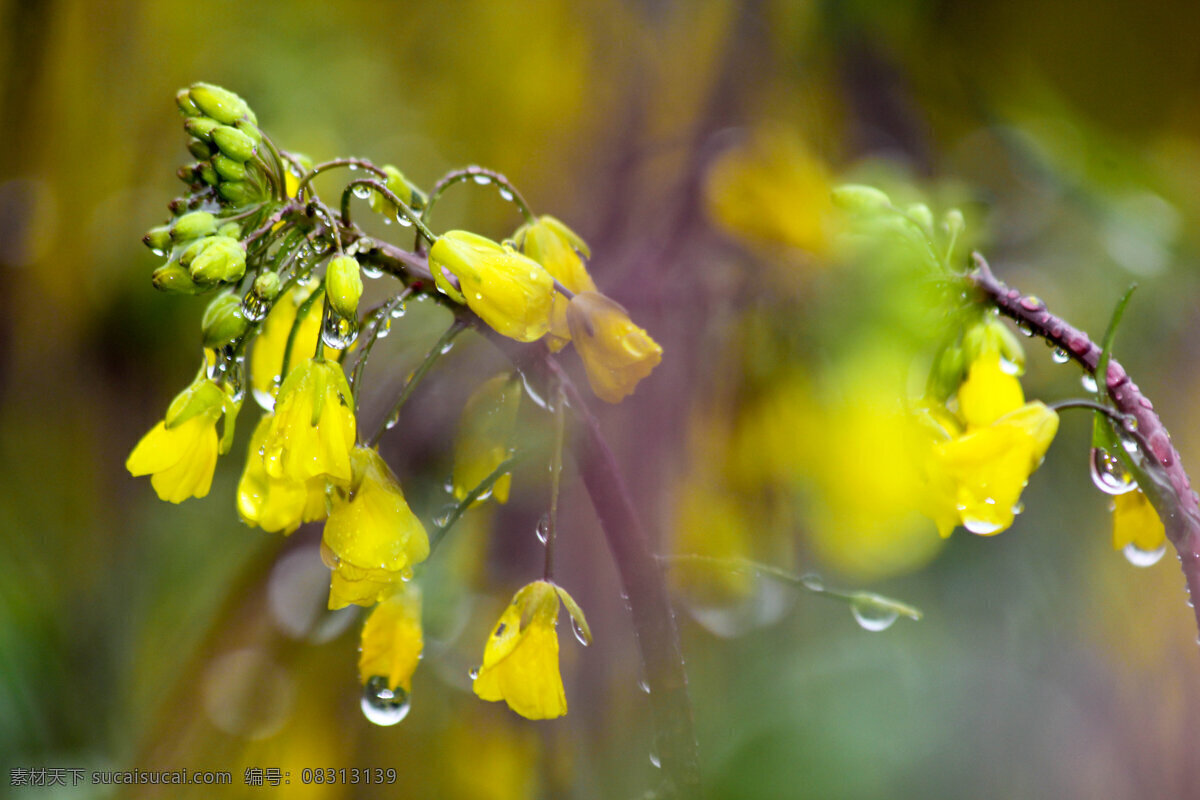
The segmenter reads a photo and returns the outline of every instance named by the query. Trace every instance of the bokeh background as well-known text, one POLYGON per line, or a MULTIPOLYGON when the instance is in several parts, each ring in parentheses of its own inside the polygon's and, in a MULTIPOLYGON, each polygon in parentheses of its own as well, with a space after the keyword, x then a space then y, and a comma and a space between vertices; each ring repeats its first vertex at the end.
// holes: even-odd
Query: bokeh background
MULTIPOLYGON (((269 791, 311 797, 638 798, 657 784, 649 710, 618 580, 573 466, 566 469, 559 577, 587 609, 597 640, 586 651, 562 631, 570 715, 534 724, 471 696, 467 674, 509 593, 541 572, 535 526, 547 503, 539 467, 518 472, 508 506, 470 513, 423 577, 429 642, 407 720, 378 728, 361 716, 356 669, 359 616, 324 613, 318 527, 283 538, 241 525, 233 504, 252 407, 208 497, 170 507, 122 469, 128 451, 195 371, 202 300, 157 295, 148 280, 157 260, 138 242, 179 189, 173 172, 186 158, 173 92, 198 79, 240 92, 278 143, 321 159, 352 154, 396 164, 426 188, 445 170, 475 162, 506 172, 538 211, 562 217, 591 243, 593 278, 665 347, 665 361, 624 405, 598 409, 659 551, 749 557, 906 599, 927 615, 875 634, 859 628, 844 605, 765 581, 672 570, 707 792, 716 798, 1183 797, 1200 795, 1200 651, 1174 559, 1137 569, 1111 548, 1107 500, 1088 480, 1089 417, 1069 412, 1012 530, 986 540, 960 530, 947 542, 903 508, 908 463, 896 448, 884 398, 929 363, 935 332, 897 272, 839 262, 829 229, 828 186, 844 179, 878 182, 899 199, 964 210, 969 238, 1003 277, 1098 337, 1124 287, 1139 282, 1116 352, 1162 414, 1187 465, 1200 466, 1200 284, 1200 11, 1188 0, 771 1, 455 0, 439 3, 70 2, 0 2, 0 722, 1 795, 46 797, 257 796, 269 791), (231 770, 231 789, 9 788, 11 767, 231 770), (400 779, 390 787, 298 786, 304 767, 395 767, 400 779), (246 766, 290 770, 286 791, 243 787, 246 766)), ((483 342, 465 339, 418 391, 411 419, 383 443, 416 511, 428 520, 442 508, 457 409, 496 359, 483 342)), ((398 324, 372 363, 363 425, 372 426, 440 325, 432 310, 398 324)), ((458 187, 437 221, 504 237, 519 220, 495 192, 458 187)), ((1026 393, 1049 401, 1083 395, 1078 373, 1030 341, 1026 393)))

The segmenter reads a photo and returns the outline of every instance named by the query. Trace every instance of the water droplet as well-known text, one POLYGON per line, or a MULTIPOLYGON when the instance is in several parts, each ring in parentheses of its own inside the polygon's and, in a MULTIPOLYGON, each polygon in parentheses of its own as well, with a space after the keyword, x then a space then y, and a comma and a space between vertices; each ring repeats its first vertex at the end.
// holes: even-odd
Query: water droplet
POLYGON ((476 184, 481 185, 486 185, 491 182, 491 178, 486 175, 480 175, 478 174, 473 176, 473 180, 476 184))
POLYGON ((1037 296, 1031 295, 1023 298, 1019 301, 1020 305, 1025 309, 1031 311, 1037 311, 1042 305, 1042 301, 1037 296))
POLYGON ((345 319, 333 313, 327 313, 322 328, 322 340, 326 346, 336 349, 344 349, 350 346, 355 340, 358 334, 357 321, 345 319))
POLYGON ((971 517, 964 517, 962 521, 964 527, 969 531, 978 535, 990 535, 999 532, 1004 526, 998 522, 971 517))
POLYGON ((1125 414, 1122 420, 1122 427, 1128 432, 1133 432, 1137 430, 1138 426, 1138 420, 1133 414, 1125 414))
POLYGON ((389 726, 397 724, 406 717, 410 709, 410 699, 407 692, 399 686, 393 689, 388 687, 386 678, 382 676, 372 676, 365 684, 361 702, 362 712, 369 721, 379 726, 389 726))
POLYGON ((452 341, 444 344, 440 349, 440 353, 444 355, 449 353, 454 347, 454 343, 452 341))
POLYGON ((395 218, 397 223, 403 227, 412 227, 413 223, 405 214, 403 211, 397 213, 395 218))
POLYGON ((385 338, 389 335, 391 328, 391 318, 386 316, 376 323, 376 331, 375 336, 379 339, 385 338))
POLYGON ((400 417, 399 410, 397 410, 391 413, 391 414, 385 423, 385 429, 390 430, 397 425, 400 417))
POLYGON ((268 392, 257 388, 253 388, 252 393, 253 397, 257 404, 265 411, 272 412, 275 404, 275 397, 268 392))
POLYGON ((1125 469, 1120 460, 1101 448, 1092 448, 1090 456, 1090 470, 1092 479, 1097 488, 1108 495, 1122 495, 1137 488, 1137 484, 1133 477, 1125 469))
POLYGON ((351 163, 347 165, 349 171, 354 172, 358 170, 359 168, 357 164, 355 163, 351 163))
POLYGON ((1014 515, 1018 515, 1022 513, 1025 509, 1024 503, 1019 501, 1013 505, 1011 510, 1014 515))
POLYGON ((451 503, 442 507, 438 513, 433 519, 434 524, 440 528, 447 525, 457 508, 457 503, 451 503))
POLYGON ((243 297, 242 306, 243 314, 248 321, 255 323, 262 321, 266 316, 269 310, 270 305, 268 301, 251 291, 243 297))
POLYGON ((402 302, 397 306, 390 312, 392 319, 400 319, 405 315, 406 311, 406 304, 402 302))
POLYGON ((371 196, 371 191, 370 187, 364 184, 358 184, 353 187, 352 191, 355 197, 362 199, 367 199, 371 196))
POLYGON ((360 268, 362 275, 368 278, 375 279, 380 278, 383 274, 383 270, 376 265, 369 262, 360 262, 360 268))
POLYGON ((1030 337, 1034 334, 1032 328, 1028 325, 1024 323, 1018 323, 1017 328, 1019 332, 1028 337, 1030 337))
POLYGON ((571 625, 574 636, 581 645, 587 647, 589 643, 587 636, 574 617, 570 617, 571 625))
POLYGON ((1138 567, 1148 567, 1154 565, 1162 558, 1166 551, 1166 544, 1152 551, 1143 550, 1130 543, 1123 550, 1123 554, 1129 563, 1138 567))
POLYGON ((1066 363, 1070 357, 1066 350, 1061 348, 1055 347, 1051 355, 1052 360, 1056 363, 1061 364, 1066 363))
POLYGON ((1081 377, 1081 385, 1086 391, 1094 393, 1097 389, 1097 384, 1094 376, 1089 373, 1084 373, 1081 377))
POLYGON ((651 764, 655 768, 661 768, 661 761, 659 757, 655 753, 651 752, 649 755, 649 760, 651 764))
POLYGON ((336 569, 341 560, 334 551, 323 541, 320 543, 320 556, 323 563, 330 569, 336 569))
POLYGON ((479 672, 479 668, 473 668, 468 671, 469 678, 473 681, 478 678, 479 672))
POLYGON ((872 632, 878 632, 888 629, 897 620, 899 615, 896 610, 868 600, 855 600, 851 606, 852 614, 856 622, 865 630, 872 632))
POLYGON ((535 528, 535 534, 540 542, 544 545, 548 542, 550 523, 548 513, 542 515, 535 528))
POLYGON ((510 202, 514 200, 514 196, 512 191, 507 188, 502 186, 499 190, 500 197, 504 200, 510 202))
POLYGON ((1002 371, 1006 374, 1015 376, 1020 374, 1021 370, 1020 364, 1002 356, 999 364, 1002 371))
POLYGON ((802 586, 810 591, 817 592, 823 592, 826 588, 822 577, 815 573, 808 573, 800 578, 802 586))
POLYGON ((547 409, 547 402, 538 392, 533 389, 526 375, 522 371, 521 378, 525 393, 534 404, 543 409, 547 409))
POLYGON ((646 694, 651 694, 651 689, 647 681, 643 680, 638 680, 637 685, 639 690, 646 694))

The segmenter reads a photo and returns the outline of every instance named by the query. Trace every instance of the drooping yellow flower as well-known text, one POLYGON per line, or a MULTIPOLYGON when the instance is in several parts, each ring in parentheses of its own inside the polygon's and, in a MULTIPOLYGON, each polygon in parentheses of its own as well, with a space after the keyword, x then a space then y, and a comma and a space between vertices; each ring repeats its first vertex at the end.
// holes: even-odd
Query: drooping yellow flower
MULTIPOLYGON (((548 215, 542 215, 535 222, 524 226, 513 236, 524 253, 544 267, 551 276, 573 293, 596 291, 596 286, 587 271, 584 259, 590 257, 590 251, 586 243, 562 222, 548 215)), ((553 351, 558 351, 570 341, 570 334, 566 319, 567 297, 555 292, 551 317, 551 328, 547 343, 553 351)))
POLYGON ((201 377, 173 399, 164 418, 140 440, 126 461, 126 468, 134 477, 150 475, 153 488, 162 500, 177 504, 191 497, 205 497, 209 491, 218 453, 227 451, 233 432, 233 417, 237 408, 219 385, 206 377, 201 377), (231 412, 226 418, 224 436, 219 441, 216 430, 217 422, 225 411, 231 412))
POLYGON ((555 289, 553 279, 543 266, 519 253, 508 244, 502 245, 484 237, 464 231, 451 231, 438 238, 429 252, 430 268, 439 287, 455 301, 466 304, 486 323, 500 334, 524 342, 535 341, 548 332, 555 289), (458 279, 460 289, 456 290, 450 283, 443 270, 447 270, 458 279))
POLYGON ((290 534, 303 523, 325 518, 326 512, 326 480, 323 476, 297 482, 286 477, 274 478, 267 473, 262 456, 271 422, 271 415, 264 415, 252 434, 245 468, 239 483, 237 503, 239 514, 247 525, 260 527, 267 532, 281 531, 285 534, 290 534))
POLYGON ((585 291, 575 295, 568 305, 566 314, 571 336, 584 364, 590 385, 597 396, 610 403, 617 403, 633 392, 638 382, 647 376, 661 360, 662 349, 644 330, 632 323, 625 309, 604 295, 597 292, 585 291))
POLYGON ((586 631, 586 623, 579 608, 564 590, 547 581, 535 581, 520 589, 500 618, 486 644, 482 663, 472 687, 481 699, 492 701, 504 700, 513 711, 529 719, 553 719, 567 714, 567 706, 558 661, 558 640, 556 628, 560 598, 565 602, 576 624, 586 631))
POLYGON ((991 349, 975 360, 959 390, 959 413, 965 425, 943 413, 935 416, 941 431, 932 437, 929 463, 926 467, 929 512, 942 536, 949 536, 957 523, 974 534, 987 535, 996 534, 1012 525, 1022 490, 1042 460, 1058 430, 1058 415, 1040 402, 1026 403, 1019 380, 1003 371, 998 353, 991 349))
POLYGON ((333 610, 351 604, 371 605, 391 591, 411 570, 412 566, 424 560, 429 554, 429 541, 423 525, 410 509, 395 477, 382 457, 372 448, 358 446, 352 451, 353 477, 347 490, 337 489, 333 492, 332 508, 323 532, 323 550, 327 553, 333 573, 328 606, 333 610))
POLYGON ((322 476, 345 483, 351 480, 350 453, 355 443, 356 429, 352 396, 341 365, 334 361, 310 359, 297 366, 282 384, 265 441, 263 455, 264 469, 270 477, 302 482, 322 476))
MULTIPOLYGON (((456 498, 462 500, 499 467, 511 453, 511 441, 520 405, 521 389, 514 374, 506 372, 497 375, 482 384, 468 399, 461 416, 454 448, 453 489, 456 498)), ((511 473, 506 473, 493 484, 492 495, 500 503, 507 502, 511 481, 511 473)))
POLYGON ((1117 550, 1122 550, 1130 545, 1142 551, 1153 552, 1164 546, 1166 539, 1165 528, 1159 516, 1143 492, 1139 488, 1113 497, 1113 547, 1117 550))
POLYGON ((382 677, 391 691, 402 690, 406 695, 411 693, 411 680, 422 654, 423 640, 421 621, 421 592, 412 582, 400 584, 396 591, 378 604, 369 615, 362 631, 359 664, 360 683, 366 684, 373 678, 382 677))

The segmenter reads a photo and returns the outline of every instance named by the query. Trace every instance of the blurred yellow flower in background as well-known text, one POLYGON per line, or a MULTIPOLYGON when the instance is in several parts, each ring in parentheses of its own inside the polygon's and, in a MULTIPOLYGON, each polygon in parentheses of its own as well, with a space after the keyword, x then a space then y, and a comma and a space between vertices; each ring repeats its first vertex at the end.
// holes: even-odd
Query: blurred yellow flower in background
POLYGON ((644 330, 633 323, 624 308, 599 292, 585 291, 575 295, 567 305, 566 315, 571 337, 583 363, 591 386, 596 395, 607 402, 616 403, 633 392, 639 382, 649 374, 661 361, 662 349, 644 330))
MULTIPOLYGON (((456 498, 461 501, 504 462, 512 453, 513 439, 522 390, 517 373, 505 372, 496 375, 483 383, 468 399, 461 416, 454 446, 453 491, 456 498)), ((493 483, 491 494, 499 503, 507 502, 511 481, 511 473, 506 473, 493 483)), ((480 498, 474 505, 481 503, 485 498, 480 498)))

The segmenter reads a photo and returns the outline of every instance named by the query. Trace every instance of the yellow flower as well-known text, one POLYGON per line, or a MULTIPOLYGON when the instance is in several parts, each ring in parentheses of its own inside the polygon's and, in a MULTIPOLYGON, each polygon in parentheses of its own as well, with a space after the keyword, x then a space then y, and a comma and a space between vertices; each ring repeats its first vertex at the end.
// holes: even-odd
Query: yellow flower
POLYGON ((484 237, 463 231, 450 231, 439 238, 432 246, 429 256, 430 266, 438 286, 453 299, 461 303, 465 302, 481 319, 500 334, 519 341, 530 342, 540 338, 550 329, 550 316, 555 289, 552 277, 540 264, 517 252, 508 244, 502 245, 484 237), (452 287, 444 272, 444 268, 457 277, 461 291, 452 287))
MULTIPOLYGON (((421 592, 414 583, 404 583, 391 595, 382 601, 372 610, 362 630, 359 664, 360 682, 366 685, 373 679, 382 678, 388 689, 395 693, 399 688, 406 696, 411 693, 411 680, 422 654, 423 642, 421 622, 421 592)), ((404 698, 394 698, 402 702, 404 698)))
MULTIPOLYGON (((525 254, 542 265, 551 276, 573 293, 596 291, 596 286, 587 271, 584 259, 590 257, 590 250, 584 241, 559 220, 548 215, 543 215, 535 222, 524 226, 513 236, 525 254)), ((552 351, 561 350, 571 339, 566 319, 567 297, 555 292, 551 317, 551 326, 548 343, 552 351)))
POLYGON ((1114 497, 1113 502, 1113 547, 1117 550, 1122 550, 1130 545, 1142 551, 1153 552, 1164 546, 1166 539, 1165 528, 1157 513, 1140 488, 1114 497))
POLYGON ((356 430, 352 396, 341 365, 332 361, 309 359, 292 370, 280 389, 275 411, 266 435, 263 453, 265 471, 270 477, 302 482, 322 476, 345 483, 351 480, 350 452, 355 442, 356 430))
MULTIPOLYGON (((481 385, 468 399, 461 416, 454 449, 453 489, 455 497, 462 500, 510 456, 512 437, 520 404, 521 390, 514 375, 506 372, 496 375, 481 385)), ((506 473, 493 484, 491 496, 501 503, 507 502, 511 481, 511 473, 506 473)))
POLYGON ((326 517, 326 479, 322 477, 311 478, 306 481, 297 481, 284 477, 275 478, 267 474, 262 455, 272 418, 268 414, 259 421, 252 435, 245 468, 238 486, 238 512, 247 525, 260 527, 268 532, 281 531, 287 535, 304 523, 326 517))
MULTIPOLYGON (((276 300, 263 323, 261 331, 254 341, 249 360, 250 385, 256 399, 263 408, 272 409, 279 385, 287 341, 297 315, 299 307, 311 292, 310 288, 295 288, 276 300)), ((300 359, 314 352, 321 327, 322 309, 320 303, 314 303, 300 323, 293 346, 292 370, 297 367, 300 359)), ((337 352, 327 347, 324 354, 329 358, 336 358, 337 352)))
POLYGON ((173 399, 164 418, 140 440, 126 461, 126 469, 134 476, 151 475, 152 485, 161 500, 179 503, 191 497, 203 497, 208 494, 218 454, 227 450, 233 434, 233 417, 236 407, 219 385, 205 377, 201 377, 173 399), (216 430, 217 421, 226 410, 231 412, 226 418, 224 436, 219 442, 216 430))
POLYGON ((513 711, 529 719, 553 719, 567 714, 567 705, 558 663, 558 640, 556 628, 560 599, 567 604, 572 617, 590 639, 581 610, 564 590, 546 581, 535 581, 520 589, 501 616, 486 645, 482 664, 472 687, 481 699, 492 701, 504 700, 513 711))
POLYGON ((1024 402, 1024 396, 1018 378, 1002 369, 1000 352, 990 351, 971 363, 967 378, 958 389, 959 410, 969 429, 987 426, 1008 413, 1020 407, 1024 402))
POLYGON ((638 382, 649 375, 653 368, 661 361, 662 349, 644 330, 633 324, 624 308, 601 293, 586 291, 575 295, 570 301, 566 313, 571 336, 584 364, 590 385, 597 396, 610 403, 616 403, 633 392, 638 382))
POLYGON ((333 610, 351 604, 371 605, 384 596, 420 562, 429 555, 429 541, 423 525, 410 509, 395 477, 378 452, 371 448, 359 446, 352 451, 353 477, 346 492, 337 488, 333 494, 333 506, 323 532, 323 549, 333 572, 328 606, 333 610))

